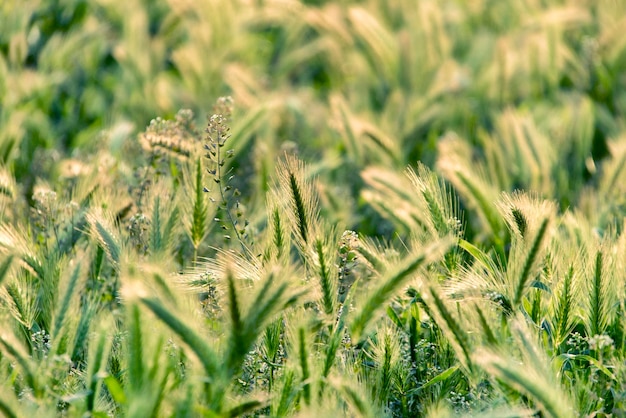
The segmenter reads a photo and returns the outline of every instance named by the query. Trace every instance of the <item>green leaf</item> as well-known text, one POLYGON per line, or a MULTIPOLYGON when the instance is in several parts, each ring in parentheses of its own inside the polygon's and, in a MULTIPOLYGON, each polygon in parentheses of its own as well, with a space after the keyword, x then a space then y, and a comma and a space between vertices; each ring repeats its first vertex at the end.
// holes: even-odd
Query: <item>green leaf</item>
POLYGON ((4 399, 0 398, 0 413, 1 413, 7 418, 17 418, 21 415, 18 415, 17 411, 13 409, 11 405, 7 402, 4 399))
POLYGON ((253 411, 262 407, 263 403, 257 400, 250 400, 252 401, 247 401, 240 404, 232 408, 227 412, 225 416, 233 418, 243 415, 251 413, 253 411))
POLYGON ((487 254, 477 247, 471 243, 463 239, 459 239, 459 246, 471 255, 472 255, 475 260, 480 263, 480 265, 491 273, 495 273, 495 267, 493 262, 491 258, 487 254))
POLYGON ((399 329, 403 329, 404 327, 402 321, 399 317, 394 309, 390 306, 388 306, 386 310, 388 316, 392 321, 399 329))
POLYGON ((4 280, 7 273, 8 272, 13 259, 13 255, 7 256, 4 261, 0 264, 0 284, 4 280))
POLYGON ((421 389, 425 389, 431 386, 444 381, 448 379, 450 377, 459 369, 460 365, 456 365, 451 367, 445 370, 421 386, 421 389))
POLYGON ((118 380, 114 377, 109 375, 104 379, 104 383, 106 386, 114 401, 119 404, 122 405, 126 404, 127 401, 126 396, 122 387, 118 380))
POLYGON ((569 354, 565 353, 558 356, 562 361, 571 360, 581 360, 586 361, 590 363, 599 370, 612 380, 616 379, 614 374, 605 366, 603 365, 596 359, 591 356, 583 354, 569 354))
POLYGON ((375 318, 376 311, 393 296, 395 292, 413 276, 413 273, 433 256, 447 250, 451 244, 450 240, 446 239, 433 244, 420 253, 407 257, 407 260, 398 268, 390 273, 388 276, 383 278, 383 283, 373 290, 356 315, 352 323, 351 329, 355 338, 361 338, 362 334, 369 322, 375 318))
POLYGON ((209 379, 214 380, 220 373, 220 364, 215 354, 206 341, 191 328, 162 305, 159 301, 149 298, 142 298, 141 300, 146 306, 184 341, 199 358, 209 379))
POLYGON ((518 279, 513 301, 513 305, 518 306, 521 301, 533 266, 537 257, 538 257, 541 245, 547 229, 549 219, 547 218, 543 220, 543 221, 529 250, 520 275, 518 279))

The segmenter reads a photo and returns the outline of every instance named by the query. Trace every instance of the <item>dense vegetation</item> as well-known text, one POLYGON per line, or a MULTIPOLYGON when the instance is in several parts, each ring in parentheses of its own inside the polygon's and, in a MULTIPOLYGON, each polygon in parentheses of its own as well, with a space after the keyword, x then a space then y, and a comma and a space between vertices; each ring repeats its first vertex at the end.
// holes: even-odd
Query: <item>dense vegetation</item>
POLYGON ((154 416, 371 416, 625 416, 626 408, 626 0, 463 1, 407 0, 4 0, 0 6, 0 413, 9 417, 154 416))

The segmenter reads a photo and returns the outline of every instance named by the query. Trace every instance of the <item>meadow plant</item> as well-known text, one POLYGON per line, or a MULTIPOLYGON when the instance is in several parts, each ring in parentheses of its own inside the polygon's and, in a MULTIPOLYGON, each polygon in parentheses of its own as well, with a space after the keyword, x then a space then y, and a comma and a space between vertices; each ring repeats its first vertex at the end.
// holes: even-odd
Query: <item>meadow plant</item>
POLYGON ((626 410, 625 179, 626 172, 624 3, 580 1, 507 2, 360 1, 258 1, 202 0, 198 2, 119 0, 7 1, 0 3, 0 265, 0 414, 8 416, 209 416, 425 416, 622 416, 626 410), (195 127, 217 96, 203 131, 195 127))

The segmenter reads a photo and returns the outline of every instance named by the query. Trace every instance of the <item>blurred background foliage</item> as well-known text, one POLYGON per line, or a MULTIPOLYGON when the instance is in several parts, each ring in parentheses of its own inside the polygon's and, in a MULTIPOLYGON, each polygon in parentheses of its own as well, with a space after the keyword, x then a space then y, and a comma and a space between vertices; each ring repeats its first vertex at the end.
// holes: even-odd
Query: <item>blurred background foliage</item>
MULTIPOLYGON (((200 126, 216 97, 230 93, 235 99, 236 165, 259 193, 279 154, 292 149, 314 164, 327 189, 323 192, 336 217, 371 234, 388 235, 402 226, 386 215, 381 203, 363 191, 379 184, 366 172, 370 166, 398 172, 421 161, 440 170, 458 189, 464 187, 457 174, 463 166, 478 165, 472 174, 485 195, 522 188, 535 190, 566 208, 584 201, 584 187, 599 181, 602 161, 609 155, 624 154, 616 149, 624 139, 624 115, 626 108, 626 3, 622 1, 461 1, 365 0, 361 1, 231 0, 182 1, 178 0, 7 0, 0 7, 0 163, 11 168, 28 199, 37 178, 54 178, 58 161, 104 149, 119 157, 154 116, 172 117, 180 107, 194 110, 200 126)), ((610 188, 607 198, 617 200, 622 190, 610 188)))

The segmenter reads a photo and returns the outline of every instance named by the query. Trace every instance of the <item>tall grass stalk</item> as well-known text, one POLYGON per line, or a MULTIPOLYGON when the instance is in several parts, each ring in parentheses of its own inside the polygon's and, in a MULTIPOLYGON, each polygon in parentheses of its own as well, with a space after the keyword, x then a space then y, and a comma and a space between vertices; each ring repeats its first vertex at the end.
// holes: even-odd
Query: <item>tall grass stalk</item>
POLYGON ((311 183, 306 182, 306 175, 303 163, 293 156, 286 156, 279 166, 278 171, 278 179, 283 196, 288 196, 289 207, 288 214, 293 230, 293 234, 299 247, 303 250, 307 248, 312 236, 315 232, 313 229, 317 224, 317 200, 311 183))
POLYGON ((604 333, 609 323, 609 318, 607 313, 608 309, 608 288, 605 267, 606 259, 606 255, 603 254, 602 250, 598 250, 595 255, 592 273, 592 277, 589 288, 589 312, 587 316, 587 325, 590 336, 601 335, 604 333))

